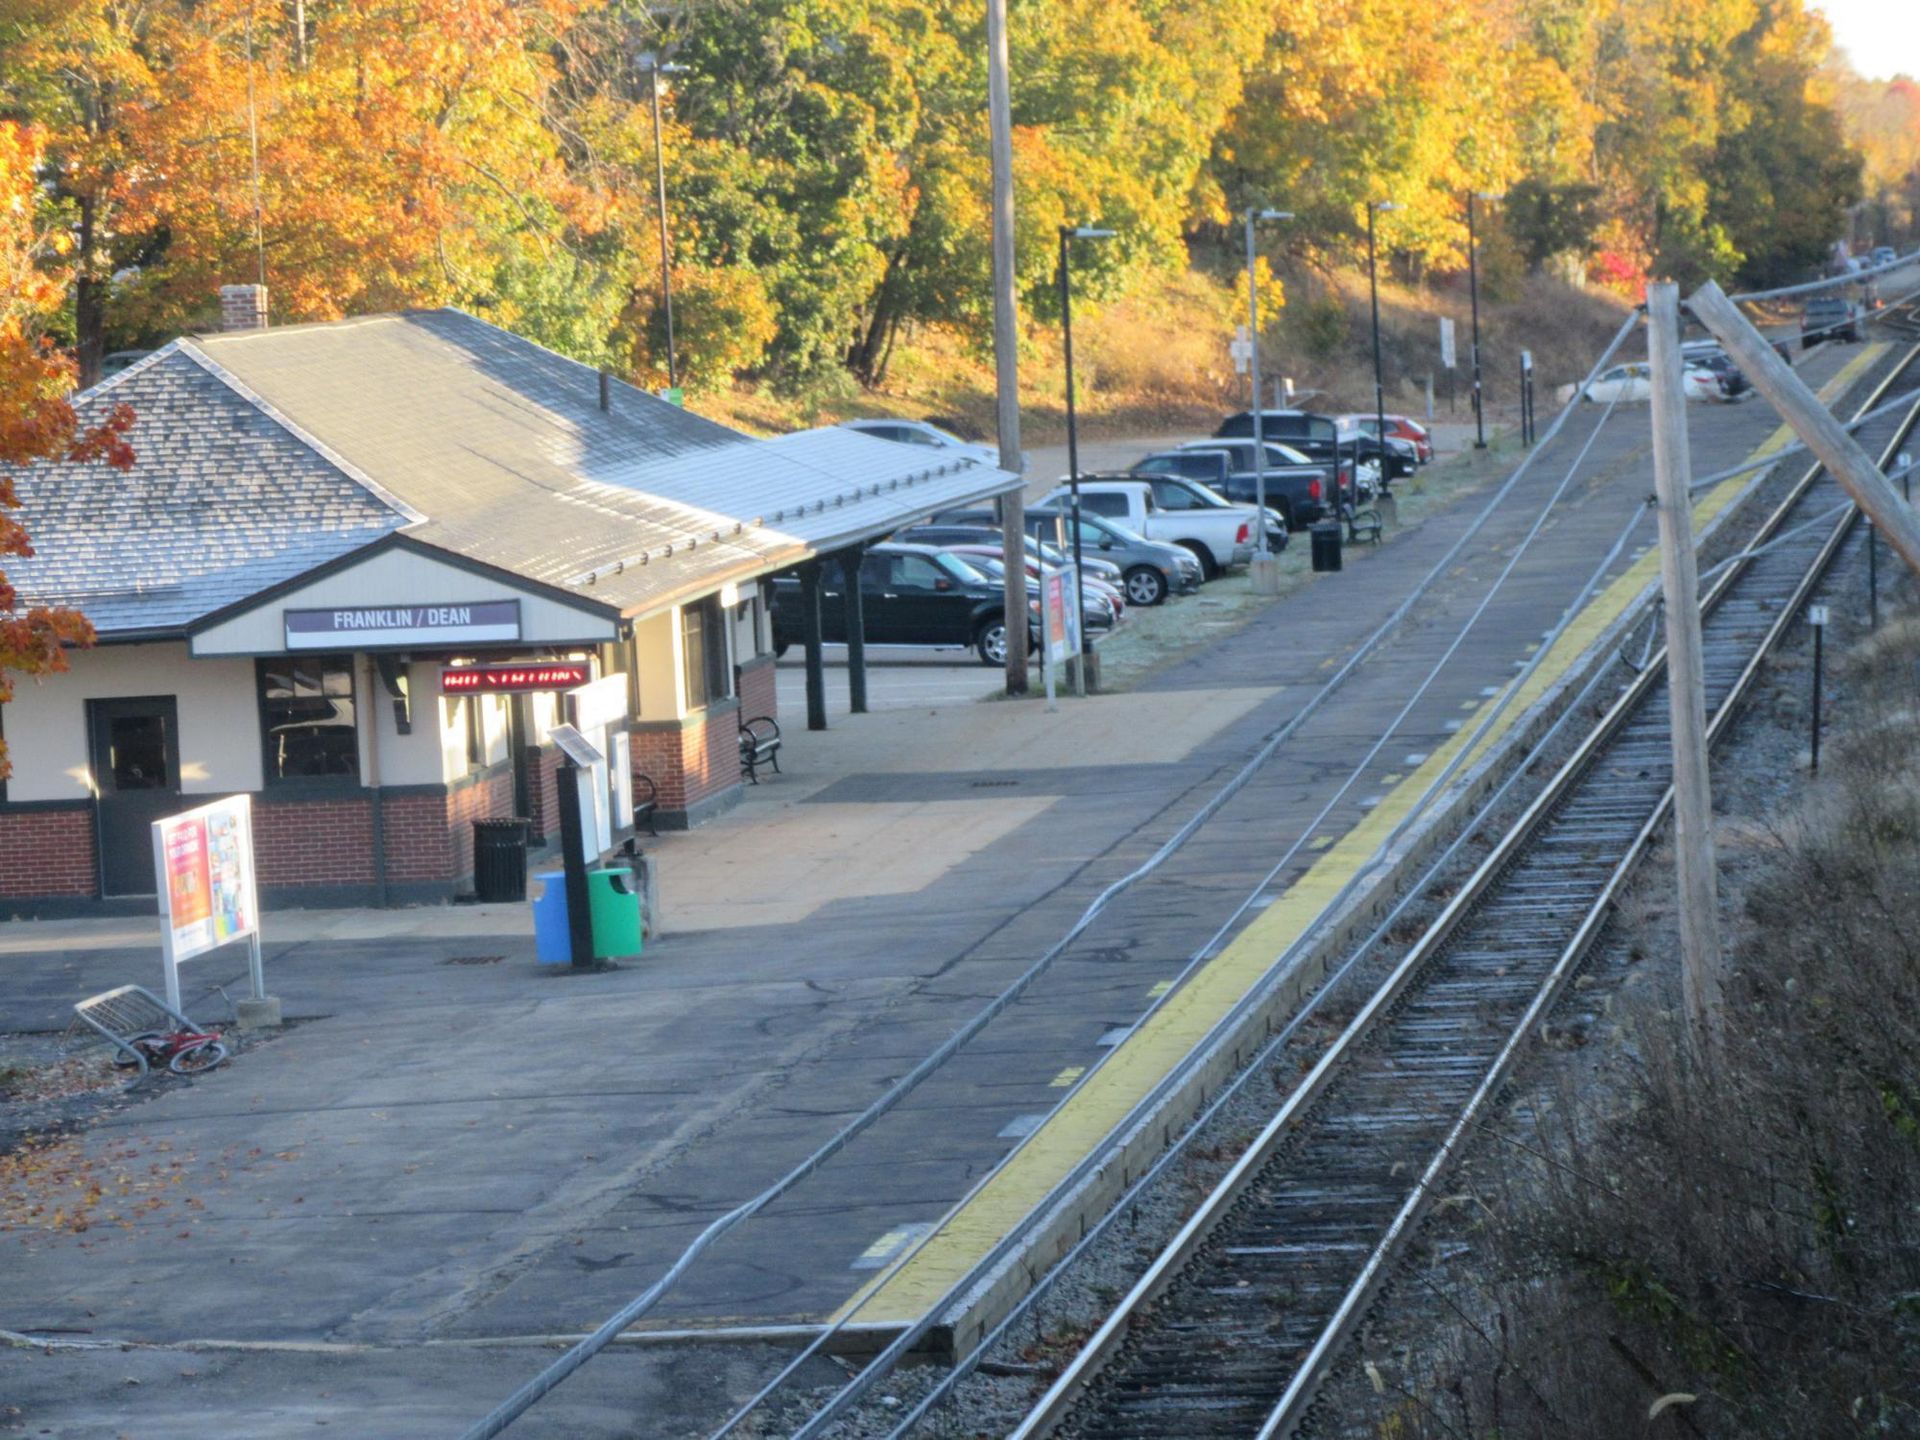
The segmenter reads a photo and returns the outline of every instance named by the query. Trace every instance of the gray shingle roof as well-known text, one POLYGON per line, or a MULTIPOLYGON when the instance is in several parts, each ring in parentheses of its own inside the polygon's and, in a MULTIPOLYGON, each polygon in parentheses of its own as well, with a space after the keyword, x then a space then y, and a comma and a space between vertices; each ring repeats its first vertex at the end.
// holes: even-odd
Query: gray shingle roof
POLYGON ((1017 476, 837 428, 760 441, 613 380, 602 411, 596 371, 453 309, 185 339, 77 399, 82 408, 124 399, 137 408, 135 485, 119 483, 95 467, 36 467, 29 518, 48 558, 21 569, 23 591, 85 602, 101 629, 178 626, 400 527, 416 540, 634 614, 790 565, 816 551, 888 533, 914 517, 1017 487, 1017 476), (159 591, 186 578, 200 581, 162 600, 159 591), (124 544, 136 530, 152 543, 124 544))
POLYGON ((79 398, 82 412, 123 401, 134 409, 134 466, 125 472, 101 464, 11 467, 36 556, 8 560, 5 571, 28 604, 72 605, 87 615, 100 632, 179 628, 191 620, 365 545, 404 523, 402 516, 265 417, 176 347, 171 347, 79 398))

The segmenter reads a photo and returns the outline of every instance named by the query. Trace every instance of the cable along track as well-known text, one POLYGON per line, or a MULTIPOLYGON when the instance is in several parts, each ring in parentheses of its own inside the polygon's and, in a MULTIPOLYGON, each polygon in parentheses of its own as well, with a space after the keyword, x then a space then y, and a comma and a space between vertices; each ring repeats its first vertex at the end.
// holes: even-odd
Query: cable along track
MULTIPOLYGON (((1670 730, 1663 650, 1638 675, 1394 970, 1018 1429, 1013 1440, 1052 1434, 1098 1440, 1287 1436, 1299 1426, 1345 1334, 1360 1316, 1435 1183, 1603 925, 1612 902, 1670 805, 1670 730)), ((1858 511, 1824 525, 1807 522, 1847 502, 1837 483, 1818 466, 1803 474, 1748 547, 1760 553, 1725 568, 1702 598, 1709 736, 1723 734, 1758 670, 1844 544, 1858 511)), ((1913 428, 1919 405, 1865 424, 1855 438, 1885 466, 1913 428)), ((1914 367, 1920 347, 1903 356, 1856 414, 1879 404, 1914 367)))

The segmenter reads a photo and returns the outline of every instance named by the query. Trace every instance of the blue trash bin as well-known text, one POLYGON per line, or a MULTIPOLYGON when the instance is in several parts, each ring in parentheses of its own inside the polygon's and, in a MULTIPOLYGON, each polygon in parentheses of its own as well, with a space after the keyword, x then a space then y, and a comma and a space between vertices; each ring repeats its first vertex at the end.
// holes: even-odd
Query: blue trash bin
POLYGON ((540 893, 532 898, 536 955, 537 961, 542 964, 569 964, 571 960, 571 939, 564 872, 560 870, 536 873, 533 879, 541 885, 540 893))

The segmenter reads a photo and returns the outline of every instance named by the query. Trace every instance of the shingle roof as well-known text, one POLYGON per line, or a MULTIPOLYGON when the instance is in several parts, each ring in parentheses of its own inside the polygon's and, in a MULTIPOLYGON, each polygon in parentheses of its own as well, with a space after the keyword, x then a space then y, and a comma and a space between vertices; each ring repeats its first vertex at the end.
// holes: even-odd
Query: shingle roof
POLYGON ((44 514, 32 520, 49 558, 40 574, 132 596, 121 611, 90 601, 89 613, 143 629, 181 623, 273 584, 398 526, 418 541, 634 614, 795 563, 818 550, 888 533, 914 517, 1017 487, 1019 477, 838 428, 760 441, 613 380, 604 411, 596 371, 453 309, 184 339, 77 400, 81 406, 126 399, 142 414, 133 439, 146 483, 175 497, 151 522, 169 531, 161 548, 228 577, 218 596, 189 590, 168 606, 148 603, 171 571, 149 576, 138 551, 103 559, 96 536, 122 523, 111 515, 129 492, 83 467, 43 467, 38 491, 44 514), (254 449, 214 448, 206 437, 229 432, 273 438, 276 463, 298 463, 316 492, 268 518, 278 492, 263 491, 248 510, 263 462, 254 449), (86 494, 63 513, 53 495, 70 485, 86 494))
POLYGON ((124 401, 134 409, 134 465, 124 472, 102 464, 11 467, 36 555, 8 560, 5 571, 28 604, 70 605, 82 610, 101 632, 178 628, 205 614, 365 545, 405 523, 403 516, 262 415, 188 356, 172 346, 81 397, 81 410, 124 401))

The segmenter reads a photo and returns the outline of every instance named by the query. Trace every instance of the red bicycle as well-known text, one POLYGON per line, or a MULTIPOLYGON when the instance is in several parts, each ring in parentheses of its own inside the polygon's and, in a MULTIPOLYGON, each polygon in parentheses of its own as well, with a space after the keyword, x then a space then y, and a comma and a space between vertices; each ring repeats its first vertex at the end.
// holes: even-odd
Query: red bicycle
MULTIPOLYGON (((197 1074, 213 1069, 230 1057, 219 1031, 200 1032, 182 1028, 171 1031, 151 1031, 131 1036, 127 1042, 143 1054, 151 1068, 164 1064, 173 1073, 181 1075, 197 1074)), ((122 1052, 116 1054, 114 1063, 121 1068, 132 1068, 139 1062, 122 1052)))

